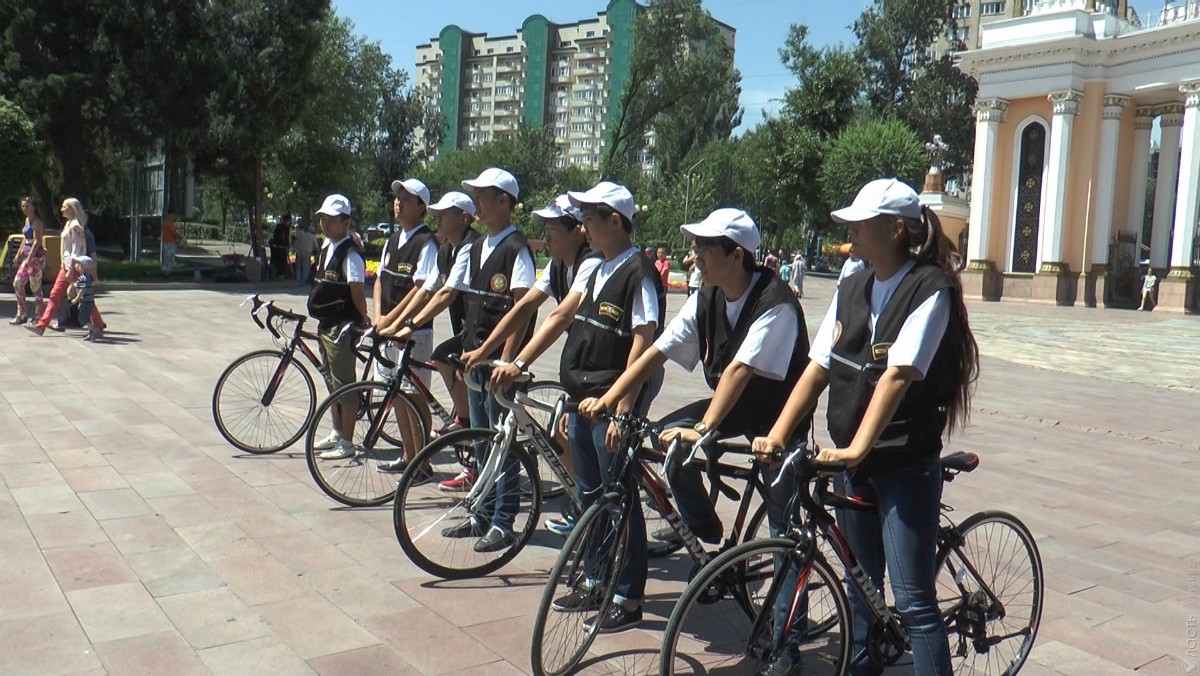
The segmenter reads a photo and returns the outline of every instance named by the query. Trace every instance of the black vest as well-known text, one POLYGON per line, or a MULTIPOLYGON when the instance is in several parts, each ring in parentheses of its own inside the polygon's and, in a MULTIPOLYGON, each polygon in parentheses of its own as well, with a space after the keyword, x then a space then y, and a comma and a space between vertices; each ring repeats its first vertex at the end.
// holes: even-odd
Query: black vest
MULTIPOLYGON (((598 267, 590 277, 563 349, 560 364, 560 378, 567 393, 577 401, 590 396, 600 396, 610 388, 627 368, 629 354, 633 346, 632 314, 635 303, 641 292, 643 280, 650 278, 661 283, 651 262, 638 252, 622 263, 606 281, 599 293, 593 299, 593 292, 599 272, 598 267)), ((662 332, 665 304, 660 302, 655 336, 662 332)))
MULTIPOLYGON (((474 350, 482 345, 495 327, 514 304, 511 275, 517 259, 522 251, 528 252, 532 261, 532 253, 527 240, 521 233, 514 231, 503 239, 490 254, 485 262, 481 264, 482 250, 485 240, 482 236, 472 244, 470 250, 470 268, 471 280, 468 290, 460 295, 465 297, 465 317, 462 343, 464 350, 474 350)), ((535 321, 531 321, 522 343, 528 342, 534 328, 535 321)), ((488 358, 494 358, 500 354, 501 348, 488 358)))
MULTIPOLYGON (((457 247, 447 240, 439 246, 437 261, 440 277, 440 285, 445 285, 452 270, 454 262, 459 252, 468 247, 480 237, 479 233, 469 226, 465 233, 464 238, 457 247)), ((456 337, 462 333, 465 316, 465 294, 459 293, 449 307, 449 314, 453 333, 456 337)))
POLYGON ((421 254, 429 241, 435 235, 423 224, 418 226, 403 245, 399 243, 402 232, 397 232, 392 235, 385 246, 387 265, 380 269, 381 293, 381 302, 382 312, 386 314, 396 307, 410 291, 415 284, 414 274, 417 269, 421 254))
MULTIPOLYGON (((774 308, 784 304, 793 306, 798 316, 798 331, 784 380, 775 380, 756 374, 751 379, 721 426, 726 431, 758 436, 767 434, 774 424, 791 392, 808 362, 809 342, 803 313, 793 291, 770 270, 761 266, 756 269, 759 280, 747 290, 747 298, 734 326, 730 326, 725 311, 726 299, 722 290, 714 285, 698 290, 698 327, 703 368, 706 382, 715 391, 722 374, 733 360, 755 320, 774 308)), ((811 422, 811 414, 797 426, 794 436, 807 435, 811 422)))
POLYGON ((602 255, 598 252, 594 252, 584 243, 577 252, 573 266, 567 267, 561 258, 552 258, 549 266, 550 288, 551 295, 557 303, 561 303, 568 293, 575 274, 584 260, 589 257, 602 255), (568 281, 568 272, 570 272, 572 279, 568 281))
MULTIPOLYGON (((880 376, 887 368, 888 349, 896 339, 908 317, 937 291, 954 288, 943 270, 935 265, 917 265, 903 278, 877 320, 873 340, 869 323, 871 295, 876 276, 868 269, 845 278, 838 289, 837 319, 840 330, 833 343, 829 374, 828 429, 833 442, 842 449, 851 443, 869 404, 880 376)), ((952 352, 958 341, 951 338, 958 324, 952 316, 946 334, 924 379, 911 383, 895 414, 881 435, 875 447, 856 469, 856 473, 867 473, 920 461, 941 453, 941 437, 946 421, 946 408, 955 396, 954 367, 958 356, 952 352)))
POLYGON ((356 245, 352 238, 348 238, 334 250, 327 266, 323 250, 319 255, 317 270, 317 283, 310 293, 307 306, 309 316, 317 320, 320 328, 337 325, 347 321, 358 322, 361 318, 351 296, 350 287, 344 271, 346 258, 356 245))

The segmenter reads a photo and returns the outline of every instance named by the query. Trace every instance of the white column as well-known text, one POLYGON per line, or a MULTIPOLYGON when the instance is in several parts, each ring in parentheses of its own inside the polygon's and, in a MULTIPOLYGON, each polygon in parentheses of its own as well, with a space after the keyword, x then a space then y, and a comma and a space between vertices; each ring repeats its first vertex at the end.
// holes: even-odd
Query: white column
POLYGON ((1075 90, 1050 93, 1048 97, 1052 104, 1053 114, 1051 129, 1046 183, 1043 187, 1043 220, 1041 224, 1038 256, 1039 272, 1058 273, 1063 262, 1063 244, 1066 194, 1068 183, 1073 126, 1083 93, 1075 90), (1047 268, 1048 262, 1056 265, 1047 268))
POLYGON ((1182 128, 1180 137, 1181 149, 1180 171, 1174 215, 1174 233, 1171 256, 1171 268, 1190 272, 1193 248, 1200 211, 1200 81, 1191 81, 1180 86, 1180 91, 1186 95, 1182 128))
POLYGON ((1093 190, 1096 200, 1093 223, 1091 225, 1091 265, 1106 264, 1113 219, 1114 196, 1116 191, 1116 173, 1117 147, 1120 134, 1121 119, 1125 106, 1130 102, 1130 97, 1119 95, 1106 95, 1104 98, 1103 119, 1101 124, 1099 153, 1097 161, 1097 180, 1093 190))
POLYGON ((976 129, 973 174, 972 180, 967 253, 968 261, 987 261, 989 257, 992 204, 996 158, 995 150, 997 142, 999 124, 1004 121, 1009 102, 1002 99, 985 99, 977 102, 975 109, 976 129))
POLYGON ((1149 172, 1149 164, 1151 132, 1155 115, 1154 108, 1148 106, 1136 108, 1135 127, 1133 146, 1133 157, 1130 166, 1130 178, 1129 207, 1125 225, 1126 231, 1133 231, 1137 237, 1137 243, 1134 254, 1139 258, 1134 263, 1139 265, 1141 258, 1141 239, 1145 217, 1146 191, 1149 172))
POLYGON ((1178 155, 1180 147, 1180 134, 1183 117, 1183 107, 1179 104, 1167 104, 1157 108, 1160 118, 1161 137, 1160 150, 1157 167, 1157 177, 1151 238, 1150 261, 1153 268, 1165 268, 1169 261, 1170 233, 1173 220, 1178 172, 1178 155))

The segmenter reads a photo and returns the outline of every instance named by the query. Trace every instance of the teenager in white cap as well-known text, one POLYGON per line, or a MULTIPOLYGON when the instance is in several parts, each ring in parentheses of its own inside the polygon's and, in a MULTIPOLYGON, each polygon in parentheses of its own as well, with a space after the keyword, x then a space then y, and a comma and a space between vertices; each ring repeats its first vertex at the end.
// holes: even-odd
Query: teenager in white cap
MULTIPOLYGON (((499 323, 480 347, 462 354, 462 359, 469 368, 503 345, 511 335, 529 326, 531 321, 535 320, 539 309, 549 297, 560 304, 569 292, 572 282, 581 275, 586 275, 599 264, 600 257, 591 250, 582 229, 582 215, 579 209, 572 205, 568 196, 564 193, 544 208, 533 211, 534 220, 543 225, 546 247, 550 259, 532 288, 499 323)), ((441 483, 444 490, 464 490, 474 479, 474 470, 468 469, 460 477, 441 483)), ((559 534, 569 531, 565 522, 553 518, 546 523, 559 534)), ((568 455, 565 463, 571 472, 570 459, 568 455)))
MULTIPOLYGON (((324 375, 330 392, 357 380, 355 371, 356 361, 352 346, 352 336, 348 334, 338 338, 341 325, 348 322, 361 326, 369 322, 365 297, 365 263, 355 241, 350 235, 352 205, 344 195, 334 194, 327 197, 318 211, 320 226, 326 238, 317 267, 317 282, 308 298, 308 315, 317 320, 324 375)), ((335 404, 333 408, 333 433, 314 444, 314 450, 323 451, 319 457, 328 461, 354 456, 353 431, 359 405, 357 401, 335 404)))
MULTIPOLYGON (((487 236, 479 239, 466 250, 468 258, 463 268, 456 267, 446 284, 423 309, 396 334, 401 339, 407 338, 413 328, 431 320, 461 294, 465 297, 465 315, 462 342, 465 351, 480 347, 495 327, 535 282, 536 274, 528 241, 511 223, 519 192, 517 181, 510 172, 497 168, 488 168, 474 180, 463 181, 463 187, 473 192, 477 215, 487 228, 487 236)), ((448 538, 478 538, 473 549, 482 553, 503 551, 516 542, 512 530, 519 502, 519 466, 515 456, 507 456, 498 482, 496 499, 481 506, 473 516, 443 529, 441 535, 448 538)), ((497 425, 504 411, 491 393, 468 390, 471 427, 488 429, 497 425)), ((533 328, 531 323, 527 330, 516 332, 491 358, 511 359, 527 340, 533 328)), ((481 463, 486 455, 481 448, 477 456, 481 463)))
MULTIPOLYGON (((465 269, 470 257, 463 254, 480 235, 472 226, 475 215, 475 206, 469 195, 456 191, 450 191, 428 209, 435 216, 438 226, 437 235, 442 241, 437 254, 437 274, 428 279, 402 302, 391 324, 383 329, 383 333, 391 334, 400 330, 408 320, 424 309, 434 295, 447 281, 456 265, 465 269)), ((443 435, 469 426, 468 415, 469 406, 466 385, 456 375, 453 367, 447 360, 462 353, 461 336, 465 313, 464 299, 459 295, 449 306, 449 316, 453 336, 435 346, 430 359, 436 363, 454 405, 454 420, 448 425, 436 431, 436 435, 443 435)), ((394 463, 382 463, 378 469, 387 472, 402 472, 406 463, 401 459, 394 463)))
MULTIPOLYGON (((635 210, 633 196, 626 187, 603 181, 587 192, 568 192, 571 203, 582 209, 584 230, 593 247, 602 253, 603 261, 576 276, 568 294, 512 363, 494 372, 493 385, 501 386, 516 376, 570 328, 560 362, 560 378, 568 394, 576 401, 603 393, 649 349, 662 324, 663 290, 652 262, 638 252, 631 240, 635 210)), ((584 510, 599 497, 599 489, 607 478, 613 454, 619 447, 621 435, 619 427, 574 414, 569 419, 570 446, 580 499, 584 510)), ((642 603, 647 573, 647 550, 644 518, 639 500, 634 505, 629 534, 629 549, 617 583, 614 600, 605 616, 586 620, 599 623, 599 633, 617 632, 637 626, 642 620, 642 603)), ((561 612, 596 613, 602 599, 593 591, 604 586, 578 590, 554 601, 555 608, 561 612)), ((612 407, 618 412, 646 414, 653 394, 634 387, 612 407)))
MULTIPOLYGON (((832 212, 833 220, 848 224, 852 245, 872 270, 847 277, 838 288, 813 343, 810 363, 768 436, 754 440, 754 451, 763 455, 786 447, 796 421, 810 416, 820 394, 828 388, 828 431, 836 447, 821 450, 819 460, 845 462, 852 467, 845 475, 846 493, 879 504, 876 512, 845 511, 840 517, 849 543, 874 585, 882 585, 886 567, 899 614, 911 641, 915 674, 942 676, 953 674, 946 632, 937 601, 935 556, 942 478, 940 459, 943 432, 967 422, 972 388, 978 372, 978 350, 967 320, 958 273, 960 259, 934 213, 920 205, 915 189, 896 179, 879 179, 864 186, 851 206, 832 212)), ((851 596, 854 625, 854 653, 850 674, 877 675, 883 670, 870 662, 867 651, 870 611, 856 591, 851 596)))

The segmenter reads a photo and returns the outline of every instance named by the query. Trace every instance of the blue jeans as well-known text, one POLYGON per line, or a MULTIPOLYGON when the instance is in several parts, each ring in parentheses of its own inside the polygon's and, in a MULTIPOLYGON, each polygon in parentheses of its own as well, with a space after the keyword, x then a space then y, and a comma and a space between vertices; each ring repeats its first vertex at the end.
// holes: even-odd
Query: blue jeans
MULTIPOLYGON (((701 479, 701 471, 692 469, 686 469, 680 466, 688 454, 680 452, 665 468, 665 477, 673 493, 676 506, 683 521, 701 539, 710 539, 722 536, 722 526, 714 505, 701 479)), ((711 398, 693 403, 664 416, 660 424, 664 429, 693 426, 700 421, 711 403, 711 398)), ((728 437, 747 433, 742 424, 727 417, 717 428, 720 437, 728 437)))
MULTIPOLYGON (((496 494, 492 500, 484 502, 475 516, 478 523, 490 522, 494 526, 506 532, 511 533, 519 506, 519 485, 521 470, 520 464, 514 454, 508 453, 502 463, 500 477, 496 485, 496 494)), ((506 411, 486 388, 482 393, 468 387, 468 398, 470 422, 472 427, 493 430, 506 411)), ((476 471, 481 472, 488 450, 485 444, 481 444, 476 450, 476 471)), ((537 481, 536 477, 529 478, 537 481)))
MULTIPOLYGON (((604 482, 611 478, 610 473, 615 455, 608 452, 605 442, 605 438, 609 423, 593 421, 577 413, 569 416, 568 432, 577 486, 583 509, 587 509, 599 499, 604 482)), ((635 489, 632 493, 633 508, 629 523, 628 547, 615 592, 620 600, 640 604, 644 595, 648 566, 648 556, 646 528, 640 495, 635 489)), ((587 570, 595 570, 599 565, 598 558, 601 553, 598 546, 595 551, 589 550, 585 559, 587 570)), ((595 542, 612 542, 607 534, 595 542)), ((595 581, 601 576, 597 574, 587 576, 595 581)), ((620 517, 615 512, 612 516, 613 522, 620 517)))
MULTIPOLYGON (((950 676, 952 672, 947 635, 936 598, 936 551, 942 484, 940 459, 935 457, 918 465, 885 471, 862 479, 848 473, 846 479, 846 492, 877 503, 877 511, 841 510, 838 516, 849 544, 859 563, 875 585, 881 588, 886 566, 898 612, 911 641, 915 673, 932 676, 950 676)), ((867 632, 873 617, 866 600, 849 584, 853 621, 854 648, 850 674, 857 676, 880 674, 881 668, 869 662, 866 653, 867 632)))

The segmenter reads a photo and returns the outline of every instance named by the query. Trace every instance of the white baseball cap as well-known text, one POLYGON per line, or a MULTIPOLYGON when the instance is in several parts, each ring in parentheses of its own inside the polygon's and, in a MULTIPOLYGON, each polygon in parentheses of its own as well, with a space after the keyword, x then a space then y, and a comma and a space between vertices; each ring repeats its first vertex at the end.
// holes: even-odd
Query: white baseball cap
POLYGON ((502 190, 512 196, 515 200, 519 195, 519 188, 516 178, 508 171, 495 167, 486 169, 474 180, 462 180, 462 186, 469 190, 492 187, 502 190))
POLYGON ((712 212, 702 222, 682 225, 680 230, 685 234, 695 237, 712 238, 727 237, 741 247, 751 252, 755 251, 761 243, 761 235, 755 223, 748 213, 740 209, 732 208, 721 208, 712 212))
POLYGON ((636 206, 631 192, 624 186, 607 181, 602 181, 586 192, 567 192, 571 203, 576 206, 605 204, 623 215, 632 222, 636 213, 636 206))
POLYGON ((442 211, 452 208, 458 208, 464 212, 473 216, 476 212, 475 204, 471 198, 464 193, 457 191, 451 191, 444 194, 438 202, 428 207, 429 211, 435 212, 442 211))
POLYGON ((400 190, 404 190, 413 195, 418 196, 427 207, 430 203, 430 194, 428 189, 423 182, 415 178, 411 178, 404 180, 394 180, 391 185, 392 191, 398 194, 400 190))
POLYGON ((831 212, 831 218, 838 223, 851 223, 865 221, 880 215, 894 215, 920 220, 922 206, 914 188, 896 178, 884 178, 869 182, 859 192, 850 206, 831 212))
POLYGON ((352 207, 350 201, 344 196, 340 194, 332 194, 326 198, 317 213, 330 216, 349 215, 352 213, 352 207))
POLYGON ((572 204, 571 200, 567 194, 562 194, 557 197, 549 204, 545 208, 534 211, 532 215, 536 218, 547 220, 552 220, 562 218, 568 218, 572 219, 578 223, 582 223, 582 213, 580 209, 572 204))

